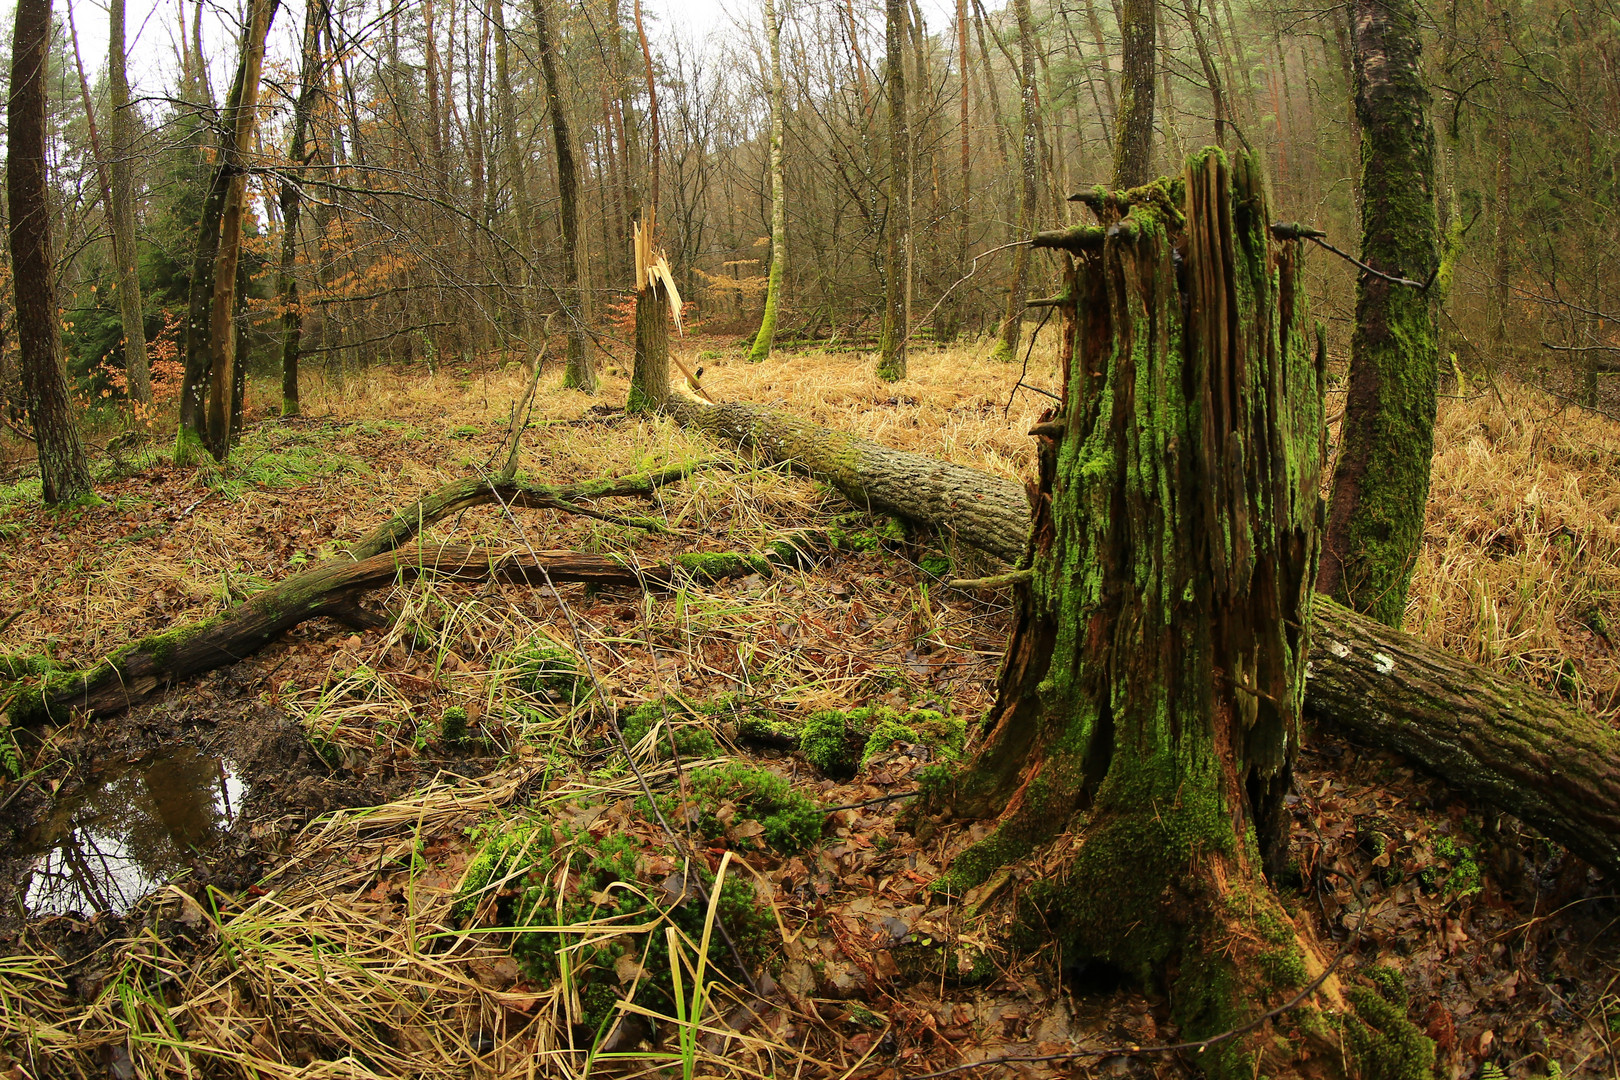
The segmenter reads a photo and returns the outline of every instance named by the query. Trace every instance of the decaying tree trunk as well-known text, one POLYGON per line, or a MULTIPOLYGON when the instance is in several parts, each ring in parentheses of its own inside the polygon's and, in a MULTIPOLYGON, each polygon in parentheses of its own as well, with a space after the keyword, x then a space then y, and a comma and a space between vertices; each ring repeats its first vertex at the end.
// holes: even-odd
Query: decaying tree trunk
POLYGON ((755 453, 770 461, 786 463, 829 484, 856 505, 954 534, 962 542, 1011 562, 1022 557, 1029 526, 1029 505, 1019 482, 922 455, 886 447, 843 432, 825 428, 774 409, 741 403, 710 404, 672 395, 667 410, 682 424, 702 431, 723 445, 755 453))
MULTIPOLYGON (((1398 753, 1447 782, 1460 795, 1511 814, 1607 872, 1620 870, 1620 734, 1554 698, 1385 626, 1318 595, 1304 709, 1314 720, 1338 726, 1362 745, 1398 753)), ((742 404, 712 405, 676 397, 668 407, 680 422, 706 431, 719 442, 792 467, 832 485, 855 504, 954 534, 959 540, 1011 563, 1023 559, 1029 532, 1028 495, 1016 480, 871 443, 765 407, 742 404)), ((1091 230, 1074 230, 1084 234, 1074 246, 1093 243, 1091 230)))
MULTIPOLYGON (((918 816, 939 821, 995 820, 989 833, 953 858, 945 880, 960 894, 1031 857, 1049 864, 1023 893, 1018 921, 1058 940, 1066 963, 1101 963, 1167 990, 1181 1032, 1195 1040, 1227 1031, 1296 993, 1324 965, 1307 926, 1295 927, 1266 880, 1286 852, 1287 813, 1303 703, 1308 626, 1319 545, 1324 380, 1306 315, 1299 242, 1272 247, 1258 167, 1209 149, 1189 161, 1184 179, 1137 190, 1100 249, 1086 252, 1069 277, 1062 352, 1065 392, 1042 440, 1031 544, 1032 584, 1019 594, 1017 618, 992 707, 966 769, 927 792, 918 816)), ((1213 1072, 1289 1070, 1314 1036, 1279 1054, 1269 1025, 1211 1051, 1213 1072)), ((1323 1007, 1344 1008, 1336 988, 1323 986, 1323 1007)))

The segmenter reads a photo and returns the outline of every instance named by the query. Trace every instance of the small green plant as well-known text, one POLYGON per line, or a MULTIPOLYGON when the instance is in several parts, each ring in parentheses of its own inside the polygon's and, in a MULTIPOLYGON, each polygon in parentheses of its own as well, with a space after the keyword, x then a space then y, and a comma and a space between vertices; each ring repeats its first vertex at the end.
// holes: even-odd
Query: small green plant
POLYGON ((482 909, 497 925, 516 929, 512 952, 526 978, 543 985, 568 980, 576 990, 586 1026, 601 1028, 613 1015, 618 1001, 625 997, 646 1009, 668 1013, 679 1007, 676 973, 664 930, 666 926, 690 942, 704 942, 700 963, 731 963, 724 943, 703 933, 714 917, 723 920, 745 964, 756 967, 768 957, 775 924, 747 881, 728 876, 717 890, 707 869, 698 871, 705 888, 699 891, 677 873, 661 881, 641 880, 636 871, 639 851, 629 836, 615 832, 599 838, 545 820, 491 823, 474 833, 479 847, 464 876, 452 913, 457 919, 470 919, 482 909), (706 891, 710 906, 698 899, 706 891))
POLYGON ((667 698, 643 704, 620 721, 620 730, 627 745, 633 748, 640 744, 653 729, 662 723, 666 729, 659 732, 654 752, 658 760, 669 759, 672 739, 674 744, 674 752, 685 760, 717 757, 721 752, 720 746, 711 732, 698 723, 673 723, 673 717, 679 714, 680 704, 667 698))
POLYGON ((451 429, 449 433, 450 437, 456 439, 469 439, 478 436, 481 432, 477 426, 471 425, 460 425, 451 429))
POLYGON ((814 844, 820 837, 825 814, 813 800, 794 789, 783 776, 734 760, 714 768, 695 770, 689 777, 690 802, 683 807, 679 793, 659 797, 659 807, 667 819, 683 817, 707 837, 718 838, 733 834, 739 847, 752 846, 757 840, 782 854, 793 854, 814 844), (761 827, 756 838, 737 828, 740 822, 757 821, 761 827))

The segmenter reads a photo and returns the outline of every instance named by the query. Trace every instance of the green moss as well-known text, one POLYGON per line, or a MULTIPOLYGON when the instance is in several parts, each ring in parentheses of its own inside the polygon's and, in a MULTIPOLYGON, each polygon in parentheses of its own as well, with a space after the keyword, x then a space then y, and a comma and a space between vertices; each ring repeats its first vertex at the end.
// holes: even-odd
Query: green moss
POLYGON ((754 574, 770 577, 773 572, 770 562, 763 556, 751 553, 691 553, 675 557, 674 564, 700 581, 719 581, 754 574))
POLYGON ((1257 962, 1270 989, 1279 991, 1299 988, 1309 981, 1303 953, 1292 943, 1258 953, 1257 962))
POLYGON ((878 754, 891 749, 894 745, 902 743, 916 743, 920 741, 918 733, 895 716, 883 716, 877 723, 866 742, 861 755, 860 763, 863 768, 878 754))
POLYGON ((502 661, 508 677, 519 690, 558 702, 575 703, 588 696, 588 684, 580 673, 578 659, 572 651, 542 636, 535 638, 504 656, 502 661))
MULTIPOLYGON (((695 888, 686 888, 679 875, 663 880, 642 879, 636 873, 639 851, 631 837, 618 831, 599 838, 546 821, 490 823, 474 835, 480 847, 469 864, 451 912, 463 921, 480 909, 493 910, 495 925, 528 928, 515 935, 512 950, 526 978, 541 985, 554 985, 564 974, 560 956, 567 949, 568 973, 580 998, 588 1026, 599 1027, 613 1015, 617 1002, 629 993, 633 981, 621 978, 620 964, 627 960, 644 969, 632 1001, 643 1007, 673 1016, 673 985, 663 927, 665 915, 692 944, 701 940, 706 911, 695 888), (615 925, 646 928, 610 935, 602 930, 615 925)), ((760 905, 751 884, 740 875, 728 874, 717 899, 717 910, 745 963, 755 968, 767 959, 776 925, 769 912, 760 905)), ((707 962, 716 969, 731 970, 733 959, 718 933, 711 940, 707 962)), ((706 889, 713 887, 713 878, 700 870, 706 889)))
POLYGON ((0 655, 0 680, 17 680, 33 676, 46 675, 61 669, 47 656, 0 655))
MULTIPOLYGON (((620 720, 620 729, 626 744, 633 748, 641 743, 652 730, 661 724, 667 725, 672 734, 675 752, 684 760, 711 758, 721 755, 721 748, 711 732, 698 723, 675 723, 673 718, 683 714, 679 703, 666 698, 643 704, 620 720)), ((653 750, 659 760, 670 759, 670 735, 661 732, 653 750)))
POLYGON ((468 733, 468 711, 462 706, 452 706, 441 713, 440 728, 440 738, 446 745, 459 746, 465 743, 468 733))
POLYGON ((828 710, 815 713, 802 724, 800 730, 800 746, 809 764, 824 776, 839 780, 848 780, 855 776, 860 765, 865 740, 863 734, 851 725, 848 714, 837 710, 828 710))
POLYGON ((1398 969, 1385 965, 1373 965, 1363 970, 1362 974, 1369 980, 1382 998, 1391 1004, 1404 1009, 1410 1004, 1404 976, 1398 969))
MULTIPOLYGON (((684 818, 710 839, 725 837, 728 830, 721 813, 729 802, 732 812, 731 825, 744 821, 757 821, 764 828, 758 839, 776 851, 790 855, 811 846, 819 840, 826 815, 814 801, 794 788, 780 775, 733 760, 715 768, 697 769, 687 775, 691 801, 684 805, 678 792, 660 797, 660 808, 671 821, 684 818)), ((740 841, 739 847, 756 846, 753 841, 740 841)))
POLYGON ((1435 1044, 1407 1019, 1404 1008, 1387 1001, 1377 993, 1364 987, 1349 987, 1345 993, 1354 1011, 1345 1017, 1344 1030, 1345 1046, 1355 1066, 1355 1074, 1363 1080, 1432 1080, 1435 1055, 1435 1044))

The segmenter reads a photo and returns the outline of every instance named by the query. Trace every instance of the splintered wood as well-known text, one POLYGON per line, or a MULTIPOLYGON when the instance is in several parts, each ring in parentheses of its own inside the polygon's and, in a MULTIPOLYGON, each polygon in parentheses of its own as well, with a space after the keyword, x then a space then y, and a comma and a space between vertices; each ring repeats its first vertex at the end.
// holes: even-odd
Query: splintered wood
POLYGON ((656 221, 656 210, 650 207, 644 209, 641 221, 635 224, 633 240, 637 291, 644 291, 654 284, 663 284, 672 319, 678 332, 684 334, 681 317, 682 302, 665 251, 652 247, 656 221))

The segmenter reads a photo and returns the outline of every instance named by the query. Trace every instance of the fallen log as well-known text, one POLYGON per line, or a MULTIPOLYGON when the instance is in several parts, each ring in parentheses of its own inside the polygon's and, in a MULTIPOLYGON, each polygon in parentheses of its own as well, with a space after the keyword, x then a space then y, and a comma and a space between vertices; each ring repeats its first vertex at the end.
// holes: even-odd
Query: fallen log
POLYGON ((84 670, 61 670, 9 660, 10 669, 26 676, 9 687, 10 700, 0 705, 15 730, 66 721, 74 711, 107 715, 139 703, 193 675, 231 665, 258 651, 288 629, 318 616, 352 619, 365 592, 426 577, 458 581, 497 581, 530 586, 569 583, 640 589, 674 588, 682 580, 717 580, 770 570, 770 559, 762 555, 704 554, 681 556, 671 562, 637 566, 619 559, 560 551, 444 545, 410 545, 360 560, 332 559, 268 588, 216 616, 185 627, 154 634, 119 649, 98 664, 84 670))
POLYGON ((1011 562, 1022 556, 1030 517, 1029 505, 1019 482, 914 453, 892 449, 850 434, 828 429, 774 409, 746 404, 709 404, 678 396, 670 399, 666 409, 681 425, 700 430, 722 445, 755 453, 774 463, 782 463, 829 484, 857 506, 910 520, 955 535, 965 543, 1011 562))
MULTIPOLYGON (((1314 720, 1336 726, 1360 745, 1398 753, 1449 784, 1460 795, 1511 814, 1603 870, 1620 872, 1620 733, 1556 699, 1361 616, 1320 595, 1316 598, 1305 708, 1314 720)), ((669 408, 677 422, 831 484, 856 504, 950 531, 965 542, 1013 563, 1024 556, 1030 517, 1025 488, 1012 479, 873 444, 762 406, 712 405, 679 398, 669 408)))

